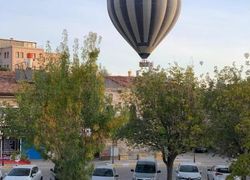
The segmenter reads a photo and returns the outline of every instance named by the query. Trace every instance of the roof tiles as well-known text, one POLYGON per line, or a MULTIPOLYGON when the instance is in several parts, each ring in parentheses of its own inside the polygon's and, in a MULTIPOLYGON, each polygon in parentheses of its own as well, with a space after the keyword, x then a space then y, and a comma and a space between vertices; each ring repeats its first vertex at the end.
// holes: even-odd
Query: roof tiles
POLYGON ((18 85, 15 79, 15 72, 4 71, 0 71, 0 95, 5 95, 7 96, 14 95, 14 94, 17 90, 18 89, 18 85))
POLYGON ((106 76, 105 78, 110 80, 118 84, 123 87, 128 88, 132 84, 134 77, 128 76, 106 76))

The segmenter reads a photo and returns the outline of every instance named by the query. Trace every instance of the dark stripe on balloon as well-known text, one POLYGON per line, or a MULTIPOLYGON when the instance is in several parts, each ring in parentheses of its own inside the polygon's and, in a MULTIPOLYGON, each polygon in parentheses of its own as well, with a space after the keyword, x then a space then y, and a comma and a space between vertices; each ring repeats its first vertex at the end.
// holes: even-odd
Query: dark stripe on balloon
POLYGON ((128 13, 128 9, 127 7, 126 0, 120 0, 120 9, 122 13, 123 18, 126 26, 135 44, 137 44, 138 43, 134 34, 130 21, 128 13))
MULTIPOLYGON (((118 19, 117 15, 115 11, 114 2, 116 0, 110 0, 111 2, 111 11, 113 12, 111 12, 115 20, 115 23, 113 24, 117 24, 117 25, 122 32, 121 31, 122 35, 125 37, 125 41, 126 40, 131 44, 129 45, 133 46, 133 44, 128 37, 124 31, 118 19)), ((112 18, 111 20, 113 21, 112 18)))
POLYGON ((161 33, 162 29, 164 29, 164 25, 165 26, 167 22, 166 22, 168 18, 167 14, 168 16, 168 8, 170 7, 168 7, 170 4, 170 2, 167 3, 166 12, 165 13, 163 22, 159 32, 155 39, 154 44, 153 42, 152 46, 156 46, 155 45, 159 39, 160 37, 159 36, 161 35, 160 31, 161 33))
POLYGON ((151 16, 150 29, 148 41, 149 43, 151 41, 154 31, 155 21, 157 17, 156 16, 156 9, 157 5, 156 5, 158 0, 152 0, 152 5, 151 16))
POLYGON ((176 21, 177 21, 180 14, 181 4, 181 0, 178 0, 177 7, 174 18, 171 23, 171 24, 168 29, 162 37, 158 42, 156 45, 156 41, 153 46, 157 46, 167 35, 172 29, 176 23, 176 21))
POLYGON ((136 10, 137 10, 136 13, 137 24, 140 36, 141 43, 142 42, 144 42, 144 34, 143 19, 143 0, 136 0, 134 1, 136 10))

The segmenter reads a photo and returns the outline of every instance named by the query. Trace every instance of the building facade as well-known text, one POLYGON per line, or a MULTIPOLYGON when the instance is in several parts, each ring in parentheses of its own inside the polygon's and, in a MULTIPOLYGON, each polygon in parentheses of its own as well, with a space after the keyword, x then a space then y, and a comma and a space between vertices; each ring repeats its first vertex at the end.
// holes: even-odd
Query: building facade
POLYGON ((36 42, 24 41, 17 40, 11 39, 0 39, 0 69, 7 69, 13 71, 16 69, 20 68, 24 68, 28 67, 33 68, 35 69, 40 67, 41 65, 39 61, 37 60, 45 56, 45 52, 42 48, 38 48, 36 42))
POLYGON ((105 79, 105 92, 106 96, 111 96, 112 100, 112 104, 115 105, 122 105, 124 101, 123 96, 124 95, 129 92, 133 81, 134 77, 130 76, 106 76, 105 79))
MULTIPOLYGON (((6 106, 6 103, 7 104, 13 107, 18 107, 18 105, 15 98, 15 95, 18 91, 18 80, 20 77, 19 71, 17 69, 16 72, 10 71, 0 71, 0 108, 6 106)), ((133 77, 127 76, 106 76, 105 79, 105 94, 108 96, 112 96, 113 101, 113 105, 118 105, 123 104, 122 94, 128 91, 132 83, 133 77)), ((21 147, 20 140, 16 139, 7 138, 3 138, 4 145, 3 148, 3 154, 4 156, 8 156, 12 153, 21 149, 17 147, 21 147)), ((115 149, 117 149, 117 154, 124 153, 127 151, 127 147, 125 143, 121 142, 120 141, 115 149)), ((30 159, 36 159, 39 157, 41 158, 37 152, 34 149, 30 148, 32 149, 28 149, 27 154, 30 159)), ((112 146, 111 141, 107 141, 105 152, 108 152, 105 155, 106 158, 110 158, 110 154, 111 146, 112 146)), ((26 74, 27 75, 30 70, 25 70, 26 74)))

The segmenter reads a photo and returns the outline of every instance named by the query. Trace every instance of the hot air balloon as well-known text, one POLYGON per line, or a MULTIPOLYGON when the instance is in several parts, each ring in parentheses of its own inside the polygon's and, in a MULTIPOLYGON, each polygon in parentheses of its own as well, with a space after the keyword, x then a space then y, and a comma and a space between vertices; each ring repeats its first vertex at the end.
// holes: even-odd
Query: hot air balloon
POLYGON ((118 31, 128 43, 132 46, 142 59, 147 59, 151 53, 164 38, 168 34, 175 24, 179 16, 181 3, 181 0, 107 0, 108 12, 111 20, 118 31))

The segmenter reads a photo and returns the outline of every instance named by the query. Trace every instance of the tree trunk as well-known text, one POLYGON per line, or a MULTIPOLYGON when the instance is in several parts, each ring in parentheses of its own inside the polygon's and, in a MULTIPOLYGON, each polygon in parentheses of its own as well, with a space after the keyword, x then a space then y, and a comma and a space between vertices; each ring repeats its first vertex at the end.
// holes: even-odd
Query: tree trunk
POLYGON ((173 173, 173 169, 174 161, 177 155, 173 154, 174 155, 169 154, 168 153, 167 158, 165 152, 162 152, 163 156, 161 157, 163 157, 163 161, 165 164, 167 168, 167 180, 172 180, 173 173))
POLYGON ((246 176, 242 176, 241 179, 242 180, 247 180, 247 177, 246 176))
POLYGON ((172 180, 173 172, 173 168, 175 157, 168 157, 167 164, 167 180, 172 180))

